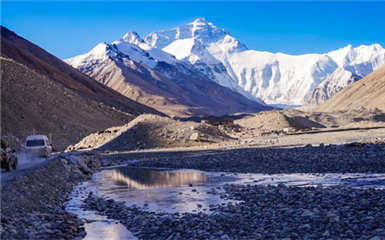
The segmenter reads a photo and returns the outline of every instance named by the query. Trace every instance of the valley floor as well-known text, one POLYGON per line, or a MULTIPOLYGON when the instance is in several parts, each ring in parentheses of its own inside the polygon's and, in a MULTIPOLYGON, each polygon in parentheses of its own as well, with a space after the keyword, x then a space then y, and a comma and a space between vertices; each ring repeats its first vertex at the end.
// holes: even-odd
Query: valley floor
MULTIPOLYGON (((81 181, 88 180, 91 173, 99 170, 91 170, 86 166, 92 164, 92 158, 99 156, 103 168, 127 164, 134 167, 167 168, 182 169, 188 168, 207 171, 274 174, 307 173, 311 174, 330 173, 348 173, 385 174, 385 128, 338 131, 333 130, 324 132, 274 136, 244 136, 239 140, 218 143, 197 145, 189 148, 182 147, 128 151, 101 150, 91 151, 93 155, 86 156, 89 152, 60 154, 57 159, 37 170, 32 169, 23 176, 19 177, 2 189, 2 214, 7 213, 7 217, 2 217, 2 239, 11 239, 18 236, 48 238, 58 232, 63 239, 82 238, 85 234, 82 226, 85 221, 65 212, 64 199, 68 199, 72 187, 81 181), (84 164, 79 160, 74 161, 76 154, 85 155, 90 162, 84 164), (29 189, 34 189, 34 193, 25 194, 29 189), (19 206, 32 205, 24 209, 19 206), (75 174, 76 178, 71 179, 71 174, 75 174), (54 189, 64 189, 60 193, 54 189), (74 169, 73 164, 81 165, 74 169), (32 221, 32 227, 26 227, 32 221)), ((221 189, 224 198, 240 202, 223 205, 211 206, 216 210, 212 213, 185 213, 181 214, 155 213, 136 207, 126 206, 118 201, 93 194, 85 197, 83 208, 115 220, 122 224, 137 237, 141 239, 292 239, 363 239, 378 240, 385 239, 385 189, 360 189, 342 185, 330 187, 291 187, 280 184, 276 186, 262 186, 225 184, 221 189)))

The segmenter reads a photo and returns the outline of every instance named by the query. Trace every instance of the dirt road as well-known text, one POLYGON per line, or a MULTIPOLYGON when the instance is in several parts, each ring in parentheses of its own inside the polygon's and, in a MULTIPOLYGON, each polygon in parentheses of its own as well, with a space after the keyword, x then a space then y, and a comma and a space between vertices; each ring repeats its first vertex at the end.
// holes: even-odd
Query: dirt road
POLYGON ((19 152, 21 153, 17 153, 18 161, 18 165, 17 169, 12 171, 8 172, 2 169, 1 172, 1 186, 3 186, 16 177, 25 174, 25 173, 38 168, 45 165, 48 162, 53 159, 55 155, 51 155, 51 157, 50 158, 38 157, 30 155, 24 152, 19 152))

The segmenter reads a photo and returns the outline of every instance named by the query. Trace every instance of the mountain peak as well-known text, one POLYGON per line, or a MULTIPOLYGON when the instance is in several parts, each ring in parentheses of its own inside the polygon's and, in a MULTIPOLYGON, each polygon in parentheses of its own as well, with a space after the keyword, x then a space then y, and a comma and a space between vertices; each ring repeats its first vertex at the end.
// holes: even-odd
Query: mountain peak
POLYGON ((353 47, 351 44, 349 44, 343 48, 341 48, 347 51, 349 51, 354 48, 353 47))
POLYGON ((151 33, 144 38, 145 42, 147 42, 150 46, 158 48, 163 48, 167 46, 176 40, 180 40, 193 38, 198 39, 203 43, 216 42, 222 39, 229 34, 226 30, 216 27, 213 23, 209 22, 206 18, 202 17, 197 17, 194 21, 169 30, 164 30, 156 32, 151 33))
POLYGON ((122 40, 126 42, 128 42, 134 44, 142 43, 144 42, 138 34, 138 33, 134 31, 131 31, 127 33, 123 36, 122 40))
POLYGON ((208 24, 209 24, 209 23, 206 18, 202 17, 199 17, 195 19, 191 24, 195 25, 196 24, 206 24, 204 25, 208 24))

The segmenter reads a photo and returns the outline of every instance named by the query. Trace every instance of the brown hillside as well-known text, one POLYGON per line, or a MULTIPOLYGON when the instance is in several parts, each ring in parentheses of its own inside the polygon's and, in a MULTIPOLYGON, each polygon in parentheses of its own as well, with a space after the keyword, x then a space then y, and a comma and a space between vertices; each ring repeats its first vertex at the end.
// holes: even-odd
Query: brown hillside
POLYGON ((114 107, 131 114, 138 115, 144 113, 151 113, 160 114, 160 113, 151 108, 138 103, 126 97, 96 81, 92 78, 80 72, 66 63, 27 40, 17 35, 13 32, 2 26, 1 27, 1 56, 15 60, 15 61, 24 65, 39 74, 46 76, 52 80, 62 84, 67 88, 71 89, 77 92, 82 96, 92 98, 103 103, 114 107))
POLYGON ((83 137, 93 132, 107 128, 112 126, 124 124, 134 118, 134 115, 119 112, 103 104, 100 104, 90 99, 84 98, 77 93, 46 77, 38 74, 26 67, 12 60, 0 58, 1 68, 2 87, 1 102, 1 124, 2 136, 13 136, 18 138, 18 140, 13 140, 13 144, 20 143, 24 140, 27 135, 31 135, 35 132, 48 135, 52 134, 54 145, 57 149, 62 149, 69 145, 78 141, 83 137))

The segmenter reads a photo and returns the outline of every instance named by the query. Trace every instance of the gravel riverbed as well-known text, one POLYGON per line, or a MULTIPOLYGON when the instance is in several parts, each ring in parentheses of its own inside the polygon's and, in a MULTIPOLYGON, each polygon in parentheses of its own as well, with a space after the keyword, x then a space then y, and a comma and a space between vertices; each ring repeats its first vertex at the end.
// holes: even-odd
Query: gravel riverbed
MULTIPOLYGON (((124 203, 89 195, 83 206, 85 209, 97 211, 101 214, 119 221, 140 239, 286 239, 354 239, 385 240, 385 190, 375 189, 357 189, 344 186, 324 187, 289 187, 281 184, 277 186, 243 185, 228 184, 223 186, 225 193, 222 198, 238 200, 241 202, 210 206, 212 213, 155 213, 136 207, 128 207, 124 203)), ((143 160, 130 164, 137 167, 186 168, 214 171, 253 173, 385 173, 385 144, 359 144, 355 143, 347 145, 335 145, 314 147, 310 146, 299 148, 265 148, 193 153, 184 154, 180 153, 142 153, 115 155, 104 156, 102 161, 105 166, 127 162, 130 158, 143 160)))
POLYGON ((305 188, 280 186, 255 186, 225 185, 226 197, 242 201, 238 203, 230 203, 226 205, 216 205, 211 206, 214 212, 210 214, 202 213, 193 213, 175 214, 147 212, 135 207, 128 207, 121 203, 89 195, 85 201, 84 208, 94 210, 113 219, 118 220, 140 239, 286 239, 363 239, 378 240, 385 239, 385 192, 381 190, 365 190, 337 187, 328 188, 312 187, 305 188))

